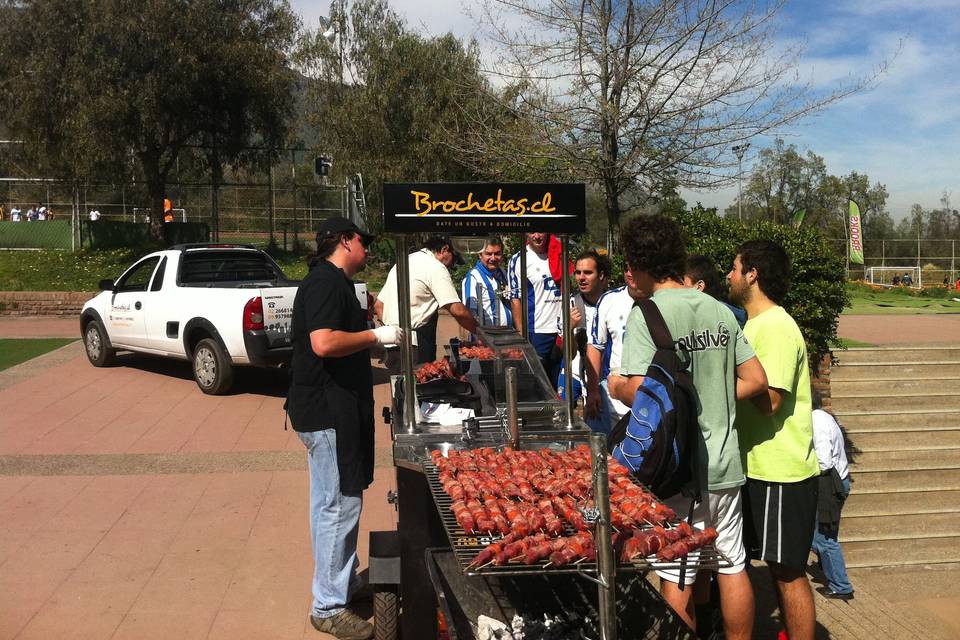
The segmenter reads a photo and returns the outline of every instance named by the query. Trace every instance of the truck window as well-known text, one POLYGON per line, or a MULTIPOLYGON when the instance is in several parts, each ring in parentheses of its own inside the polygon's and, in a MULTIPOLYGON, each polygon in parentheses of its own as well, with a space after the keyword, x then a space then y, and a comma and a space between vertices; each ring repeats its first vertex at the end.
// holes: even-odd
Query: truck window
POLYGON ((155 272, 150 289, 153 292, 161 290, 167 262, 167 258, 165 256, 161 261, 155 272))
POLYGON ((116 292, 143 292, 147 291, 147 287, 151 276, 159 260, 159 257, 153 257, 144 260, 134 266, 123 275, 117 283, 116 288, 116 292))
POLYGON ((203 251, 185 252, 181 264, 179 278, 180 284, 188 286, 192 285, 214 283, 271 282, 284 279, 283 275, 265 254, 252 251, 203 251))

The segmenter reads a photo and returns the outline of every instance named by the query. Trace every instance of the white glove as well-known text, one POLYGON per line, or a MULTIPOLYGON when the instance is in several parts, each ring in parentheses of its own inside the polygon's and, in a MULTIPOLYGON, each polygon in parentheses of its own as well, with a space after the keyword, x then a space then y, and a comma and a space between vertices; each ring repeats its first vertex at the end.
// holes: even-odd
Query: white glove
POLYGON ((387 346, 399 344, 403 339, 403 332, 401 328, 393 325, 383 325, 372 330, 378 345, 387 346))

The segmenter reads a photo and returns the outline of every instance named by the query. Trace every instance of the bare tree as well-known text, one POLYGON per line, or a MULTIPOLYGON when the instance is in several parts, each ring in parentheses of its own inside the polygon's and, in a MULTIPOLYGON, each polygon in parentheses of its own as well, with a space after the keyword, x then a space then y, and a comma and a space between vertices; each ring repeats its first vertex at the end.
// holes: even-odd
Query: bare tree
POLYGON ((687 188, 713 188, 730 182, 736 162, 730 147, 794 122, 868 86, 883 69, 883 64, 868 78, 853 78, 825 90, 799 78, 800 49, 778 46, 775 27, 784 0, 485 0, 480 17, 501 54, 493 72, 507 85, 503 92, 509 117, 498 111, 476 114, 479 134, 463 140, 463 150, 488 163, 494 158, 535 167, 554 167, 603 189, 609 225, 608 242, 615 237, 624 208, 624 194, 637 188, 654 195, 665 179, 687 188), (526 123, 512 128, 501 126, 505 116, 526 123))

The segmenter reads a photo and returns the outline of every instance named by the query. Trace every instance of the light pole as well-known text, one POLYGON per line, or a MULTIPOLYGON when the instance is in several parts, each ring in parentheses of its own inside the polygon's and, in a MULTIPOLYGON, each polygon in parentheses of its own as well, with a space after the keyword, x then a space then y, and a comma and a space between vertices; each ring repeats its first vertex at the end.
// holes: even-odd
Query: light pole
POLYGON ((751 143, 747 142, 742 144, 733 146, 732 149, 738 160, 738 217, 741 223, 742 221, 742 159, 751 143))

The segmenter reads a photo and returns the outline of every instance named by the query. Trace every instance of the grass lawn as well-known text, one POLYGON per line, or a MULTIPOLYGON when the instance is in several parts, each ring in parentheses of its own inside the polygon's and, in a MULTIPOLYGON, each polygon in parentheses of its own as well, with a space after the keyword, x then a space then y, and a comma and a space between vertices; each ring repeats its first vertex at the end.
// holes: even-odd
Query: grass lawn
POLYGON ((942 288, 933 288, 919 291, 903 288, 883 288, 854 283, 849 283, 847 287, 852 306, 844 310, 844 314, 857 315, 903 315, 953 313, 960 313, 960 302, 954 301, 954 297, 960 299, 960 293, 942 288))
MULTIPOLYGON (((120 249, 77 252, 48 250, 34 251, 0 251, 0 291, 97 291, 100 279, 118 277, 124 270, 149 251, 137 251, 120 249)), ((301 279, 308 273, 304 256, 288 252, 277 251, 272 255, 288 277, 297 280, 301 279)), ((376 291, 382 288, 389 265, 371 264, 357 277, 367 282, 369 290, 376 291)))
POLYGON ((59 348, 76 340, 71 338, 39 338, 37 339, 0 339, 0 370, 3 370, 59 348))
POLYGON ((830 347, 840 349, 864 347, 874 347, 878 345, 847 338, 839 338, 839 337, 830 343, 830 347))

